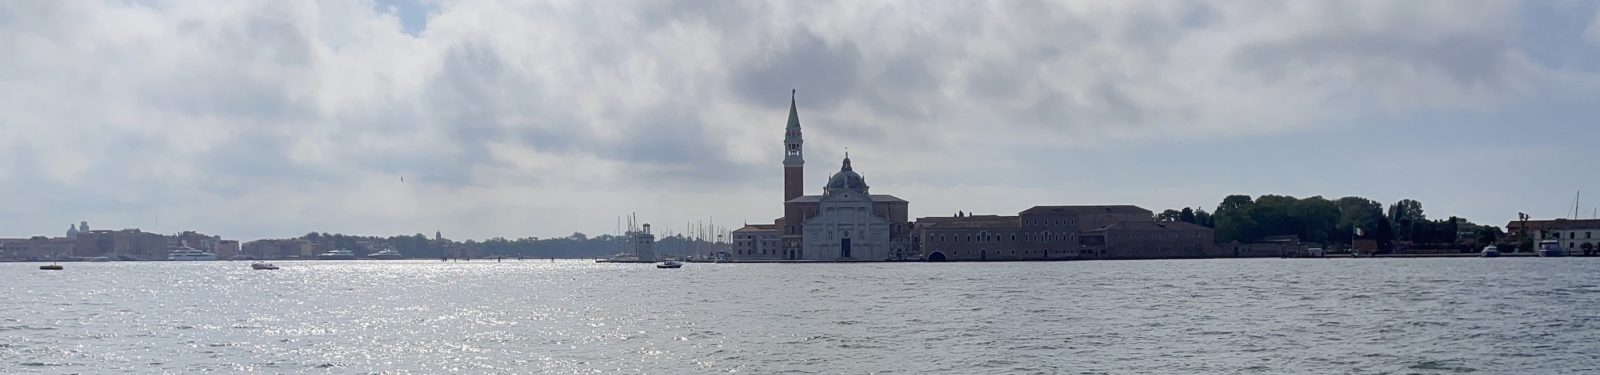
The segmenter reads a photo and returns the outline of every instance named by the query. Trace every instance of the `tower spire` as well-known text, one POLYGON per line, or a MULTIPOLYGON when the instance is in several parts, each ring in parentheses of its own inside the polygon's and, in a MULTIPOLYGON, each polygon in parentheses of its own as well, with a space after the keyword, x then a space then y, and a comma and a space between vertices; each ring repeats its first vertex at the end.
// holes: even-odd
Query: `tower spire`
POLYGON ((804 163, 802 146, 803 142, 801 125, 798 116, 797 105, 795 97, 797 90, 791 88, 791 104, 786 126, 784 141, 784 158, 785 202, 803 196, 803 169, 804 163))

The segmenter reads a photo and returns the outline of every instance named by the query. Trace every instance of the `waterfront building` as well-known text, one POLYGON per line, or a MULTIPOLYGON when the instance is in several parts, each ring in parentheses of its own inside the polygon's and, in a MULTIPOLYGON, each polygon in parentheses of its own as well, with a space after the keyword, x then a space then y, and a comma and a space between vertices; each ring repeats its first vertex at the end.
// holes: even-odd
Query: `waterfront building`
POLYGON ((237 256, 241 254, 241 247, 239 241, 235 240, 220 240, 213 251, 219 259, 228 259, 237 256))
POLYGON ((0 260, 23 261, 53 261, 62 260, 72 257, 73 250, 75 245, 75 240, 63 237, 50 238, 43 236, 35 236, 28 238, 0 238, 0 260))
POLYGON ((1557 241, 1562 250, 1571 255, 1600 255, 1600 220, 1553 219, 1555 220, 1532 220, 1526 221, 1526 228, 1522 227, 1523 221, 1512 221, 1506 225, 1508 237, 1514 241, 1526 232, 1535 243, 1547 240, 1557 241))
POLYGON ((914 225, 914 242, 921 257, 929 261, 968 260, 1146 259, 1153 258, 1211 257, 1221 255, 1214 244, 1214 235, 1212 229, 1185 222, 1156 222, 1149 210, 1129 205, 1101 205, 1097 206, 1036 206, 1023 211, 1016 216, 976 215, 919 218, 914 225))
POLYGON ((779 259, 783 253, 782 240, 778 230, 774 224, 748 224, 732 232, 732 252, 729 256, 739 259, 779 259))
POLYGON ((301 238, 294 239, 268 239, 252 241, 243 244, 240 251, 244 256, 255 259, 312 258, 315 253, 315 248, 312 242, 301 238))
POLYGON ((771 224, 748 225, 734 232, 732 256, 737 259, 826 260, 880 260, 901 259, 914 255, 909 237, 908 202, 892 195, 871 195, 865 180, 852 166, 847 154, 839 171, 829 178, 822 195, 804 195, 804 179, 803 134, 796 103, 792 96, 784 140, 784 216, 771 224))
POLYGON ((120 259, 149 260, 165 260, 169 254, 167 237, 159 234, 144 232, 138 229, 108 230, 97 230, 83 231, 81 229, 74 241, 74 255, 80 257, 108 257, 120 259))
POLYGON ((655 246, 655 237, 652 233, 650 224, 643 224, 640 230, 630 232, 628 237, 634 250, 634 254, 639 261, 654 261, 658 259, 655 246))

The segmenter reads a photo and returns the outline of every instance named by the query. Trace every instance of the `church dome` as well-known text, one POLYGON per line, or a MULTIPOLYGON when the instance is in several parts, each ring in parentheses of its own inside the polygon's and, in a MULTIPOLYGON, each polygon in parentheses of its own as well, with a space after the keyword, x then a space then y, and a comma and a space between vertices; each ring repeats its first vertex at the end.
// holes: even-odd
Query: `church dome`
POLYGON ((865 192, 869 188, 862 176, 852 170, 850 159, 846 156, 840 171, 831 176, 824 190, 834 190, 845 189, 865 192))

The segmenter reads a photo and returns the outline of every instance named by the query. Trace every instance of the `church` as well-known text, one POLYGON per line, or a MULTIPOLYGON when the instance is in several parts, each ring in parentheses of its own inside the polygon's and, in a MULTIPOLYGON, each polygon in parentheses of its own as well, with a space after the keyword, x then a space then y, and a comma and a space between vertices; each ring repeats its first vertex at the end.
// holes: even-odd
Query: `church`
POLYGON ((792 96, 784 140, 784 216, 769 224, 748 224, 733 232, 733 258, 743 260, 874 261, 917 259, 910 241, 911 226, 908 221, 908 202, 895 196, 871 194, 865 178, 854 169, 847 153, 843 159, 839 170, 831 175, 824 187, 821 195, 804 195, 804 178, 803 137, 795 100, 792 96))

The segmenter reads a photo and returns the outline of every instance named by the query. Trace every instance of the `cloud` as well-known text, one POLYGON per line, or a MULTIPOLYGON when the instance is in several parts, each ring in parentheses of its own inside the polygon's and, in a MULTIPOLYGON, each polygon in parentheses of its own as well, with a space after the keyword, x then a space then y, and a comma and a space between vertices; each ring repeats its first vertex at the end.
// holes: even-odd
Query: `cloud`
MULTIPOLYGON (((238 2, 20 2, 0 4, 0 136, 0 196, 35 197, 14 205, 32 219, 0 219, 0 226, 35 232, 86 219, 169 231, 199 229, 248 238, 299 234, 309 230, 388 233, 444 231, 472 237, 525 234, 544 235, 608 228, 615 216, 632 210, 670 222, 717 214, 758 221, 776 215, 779 147, 790 88, 798 89, 813 187, 820 185, 845 146, 885 194, 898 184, 917 192, 912 202, 967 198, 977 205, 1051 199, 1044 187, 967 186, 971 182, 1058 184, 1017 174, 1071 175, 1094 159, 1060 163, 1066 153, 1132 144, 1289 134, 1343 126, 1351 119, 1459 108, 1493 108, 1558 96, 1596 94, 1594 68, 1545 65, 1527 55, 1522 27, 1539 27, 1516 9, 1540 3, 1381 2, 1295 3, 1197 2, 819 2, 242 1, 238 2), (963 196, 974 191, 1029 192, 1002 200, 963 196)), ((1582 31, 1594 42, 1599 18, 1582 31)))

